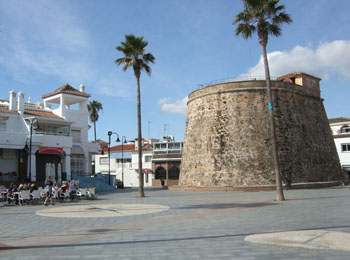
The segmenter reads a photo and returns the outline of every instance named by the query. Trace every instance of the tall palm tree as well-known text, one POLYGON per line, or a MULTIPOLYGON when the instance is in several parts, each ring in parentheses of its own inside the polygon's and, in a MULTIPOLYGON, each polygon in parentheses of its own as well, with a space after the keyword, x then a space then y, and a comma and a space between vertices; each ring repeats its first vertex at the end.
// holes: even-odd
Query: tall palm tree
POLYGON ((151 53, 144 53, 146 52, 145 48, 148 44, 148 42, 143 40, 143 36, 137 37, 132 34, 125 36, 125 41, 120 43, 122 44, 116 47, 117 50, 123 53, 124 56, 120 58, 115 61, 118 66, 123 64, 123 71, 125 71, 132 66, 137 83, 137 116, 138 138, 138 160, 139 182, 139 190, 138 197, 144 197, 143 180, 142 163, 142 147, 141 143, 142 139, 141 120, 141 108, 140 85, 140 81, 141 71, 143 70, 149 75, 151 75, 151 69, 148 63, 154 63, 155 59, 151 53))
POLYGON ((266 49, 269 34, 276 36, 281 36, 281 25, 284 23, 290 24, 292 20, 288 14, 284 12, 284 5, 278 5, 279 0, 244 0, 244 11, 238 14, 232 24, 237 24, 235 35, 238 36, 240 35, 247 40, 256 31, 258 36, 259 42, 262 48, 263 54, 266 81, 268 105, 270 121, 272 146, 273 150, 274 166, 276 178, 277 201, 283 201, 284 199, 277 149, 275 124, 274 117, 274 109, 273 105, 268 62, 266 49))
POLYGON ((94 139, 96 142, 96 122, 98 121, 99 117, 98 111, 103 110, 102 104, 99 102, 95 100, 92 101, 90 101, 90 102, 87 106, 89 113, 90 120, 94 125, 94 139))

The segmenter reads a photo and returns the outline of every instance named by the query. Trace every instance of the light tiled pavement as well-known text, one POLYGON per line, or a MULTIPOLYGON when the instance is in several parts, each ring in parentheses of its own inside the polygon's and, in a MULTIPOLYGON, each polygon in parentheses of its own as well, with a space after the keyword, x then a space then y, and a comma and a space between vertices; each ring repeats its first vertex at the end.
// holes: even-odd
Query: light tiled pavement
POLYGON ((137 189, 126 189, 107 194, 100 194, 98 200, 59 204, 52 207, 60 208, 83 205, 130 204, 151 204, 169 207, 168 210, 148 214, 93 218, 59 218, 36 215, 36 212, 45 209, 41 206, 8 206, 0 207, 0 259, 199 259, 350 259, 350 252, 333 250, 288 248, 275 245, 263 246, 250 243, 243 240, 249 235, 286 231, 320 230, 350 232, 350 207, 350 189, 344 186, 331 188, 284 191, 287 201, 279 203, 274 201, 276 192, 190 192, 155 189, 145 189, 146 198, 137 198, 137 189))

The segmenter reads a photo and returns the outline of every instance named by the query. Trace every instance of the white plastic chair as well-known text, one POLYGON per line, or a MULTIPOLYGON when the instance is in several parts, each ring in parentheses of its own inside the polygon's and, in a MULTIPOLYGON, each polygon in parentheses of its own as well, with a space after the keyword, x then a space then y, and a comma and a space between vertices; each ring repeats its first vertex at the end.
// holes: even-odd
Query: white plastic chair
POLYGON ((41 198, 40 194, 40 190, 33 190, 31 194, 32 198, 30 199, 35 200, 40 200, 41 198))
POLYGON ((77 192, 77 196, 81 198, 88 196, 87 195, 87 189, 85 188, 80 188, 77 192))
POLYGON ((19 194, 19 202, 22 206, 23 205, 24 201, 28 201, 27 202, 29 205, 30 196, 30 192, 28 191, 21 191, 19 194))
POLYGON ((89 188, 87 191, 87 198, 94 199, 96 199, 97 198, 96 189, 95 187, 91 187, 93 188, 89 188))

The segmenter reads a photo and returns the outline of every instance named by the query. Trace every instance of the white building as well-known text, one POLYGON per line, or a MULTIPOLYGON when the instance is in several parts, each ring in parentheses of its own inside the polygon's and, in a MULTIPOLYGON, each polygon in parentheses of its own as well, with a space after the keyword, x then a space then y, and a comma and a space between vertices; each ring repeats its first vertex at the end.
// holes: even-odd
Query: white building
POLYGON ((97 153, 100 145, 88 142, 88 116, 87 103, 90 95, 85 92, 85 88, 82 84, 79 91, 66 83, 65 85, 48 94, 41 96, 44 101, 33 104, 29 97, 27 104, 24 100, 24 93, 20 92, 17 94, 14 90, 10 91, 9 100, 0 99, 0 182, 21 181, 29 180, 33 182, 39 181, 45 181, 48 174, 53 176, 57 179, 60 178, 70 180, 72 172, 82 176, 91 174, 91 155, 97 153))
POLYGON ((344 175, 345 179, 349 179, 350 171, 350 118, 332 118, 334 119, 329 119, 329 121, 333 136, 336 147, 340 162, 344 175))
MULTIPOLYGON (((137 140, 135 140, 135 144, 131 144, 129 143, 121 145, 110 147, 110 160, 108 160, 108 147, 103 150, 104 154, 100 155, 95 155, 95 173, 110 174, 116 176, 116 179, 119 179, 123 181, 125 187, 138 187, 139 183, 138 164, 138 153, 137 140)), ((153 142, 158 141, 157 139, 144 139, 142 146, 142 166, 144 173, 144 187, 148 187, 152 186, 152 153, 153 149, 152 146, 153 142)))

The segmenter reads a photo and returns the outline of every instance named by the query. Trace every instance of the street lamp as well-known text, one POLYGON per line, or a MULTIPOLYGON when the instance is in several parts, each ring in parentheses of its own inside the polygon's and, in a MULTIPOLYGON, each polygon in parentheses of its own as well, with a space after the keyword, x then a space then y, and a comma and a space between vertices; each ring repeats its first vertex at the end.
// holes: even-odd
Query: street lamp
POLYGON ((122 177, 123 187, 124 185, 124 170, 123 172, 124 167, 123 152, 123 144, 126 143, 127 143, 126 138, 125 136, 122 136, 122 177))
MULTIPOLYGON (((28 181, 31 182, 31 161, 32 145, 32 138, 33 124, 36 123, 37 125, 36 129, 34 130, 40 129, 38 119, 36 118, 28 118, 30 125, 30 133, 29 142, 30 140, 29 149, 29 170, 28 181)), ((27 145, 28 137, 26 141, 26 147, 27 145)))
POLYGON ((110 131, 108 131, 109 142, 108 143, 108 151, 109 167, 108 176, 109 180, 108 181, 109 185, 111 185, 110 180, 110 152, 111 136, 112 134, 116 134, 117 135, 117 139, 116 142, 119 142, 120 141, 118 133, 110 131))

